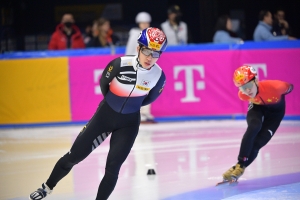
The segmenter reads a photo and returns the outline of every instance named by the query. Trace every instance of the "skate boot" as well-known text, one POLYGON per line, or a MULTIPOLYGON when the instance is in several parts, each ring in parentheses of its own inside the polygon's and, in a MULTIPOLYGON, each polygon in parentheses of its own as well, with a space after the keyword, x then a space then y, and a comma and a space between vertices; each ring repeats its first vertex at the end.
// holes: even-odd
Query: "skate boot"
POLYGON ((223 174, 223 181, 231 181, 232 180, 231 175, 231 173, 235 170, 235 166, 233 166, 224 173, 223 174))
POLYGON ((238 182, 237 181, 243 174, 245 170, 245 167, 241 167, 241 166, 240 164, 236 164, 235 168, 231 173, 231 177, 232 181, 238 182))
POLYGON ((51 194, 52 190, 45 184, 47 183, 43 183, 42 186, 42 188, 38 188, 35 192, 31 193, 29 197, 30 200, 38 200, 45 199, 48 194, 51 194))

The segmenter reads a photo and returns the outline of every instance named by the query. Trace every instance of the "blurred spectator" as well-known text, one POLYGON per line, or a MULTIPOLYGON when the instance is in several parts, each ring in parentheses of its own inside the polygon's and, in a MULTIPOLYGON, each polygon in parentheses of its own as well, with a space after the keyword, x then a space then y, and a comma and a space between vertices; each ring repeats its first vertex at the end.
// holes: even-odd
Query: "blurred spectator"
MULTIPOLYGON (((140 32, 145 29, 149 27, 150 27, 151 20, 151 16, 149 13, 145 12, 141 12, 139 13, 138 13, 135 19, 136 24, 137 22, 138 27, 132 28, 129 32, 129 38, 127 42, 125 55, 137 55, 138 53, 138 49, 137 51, 138 44, 137 42, 140 32)), ((155 123, 154 117, 151 113, 151 104, 149 104, 145 106, 142 106, 140 110, 141 118, 141 123, 155 123)))
POLYGON ((236 36, 238 35, 232 31, 232 25, 231 20, 228 15, 223 15, 218 18, 215 29, 215 33, 213 37, 213 43, 241 43, 244 41, 240 38, 236 36))
POLYGON ((289 30, 289 25, 287 21, 285 19, 285 12, 282 10, 277 10, 275 14, 274 13, 273 29, 272 31, 273 35, 277 36, 282 35, 288 35, 290 33, 289 30))
POLYGON ((85 45, 86 44, 93 38, 92 31, 92 25, 88 24, 90 25, 88 25, 85 27, 85 31, 83 35, 84 41, 85 45))
POLYGON ((113 34, 113 30, 111 28, 109 19, 101 18, 93 22, 92 32, 93 36, 93 37, 87 45, 87 47, 110 47, 118 45, 119 41, 120 41, 118 37, 117 36, 113 34))
POLYGON ((272 27, 273 23, 272 16, 271 12, 267 10, 261 10, 259 14, 259 22, 254 31, 253 37, 254 41, 265 41, 284 40, 295 40, 296 38, 286 35, 278 36, 274 36, 271 32, 272 27))
POLYGON ((92 28, 91 32, 92 30, 92 36, 93 38, 98 37, 99 33, 98 24, 98 20, 94 20, 93 23, 92 28))
POLYGON ((85 46, 82 35, 79 29, 75 24, 75 21, 72 14, 64 14, 62 18, 61 23, 57 25, 55 32, 52 34, 48 47, 49 50, 59 50, 68 49, 85 48, 85 46))
POLYGON ((168 19, 160 25, 163 31, 166 35, 168 39, 168 45, 174 45, 183 44, 187 44, 188 40, 188 28, 186 23, 182 21, 181 20, 182 12, 181 14, 180 7, 177 5, 172 5, 168 10, 168 19))
POLYGON ((151 17, 149 13, 145 12, 142 12, 138 13, 135 19, 136 24, 137 22, 138 27, 136 27, 132 28, 129 32, 129 36, 126 47, 125 55, 137 55, 137 45, 138 47, 137 40, 139 35, 141 31, 149 27, 150 27, 151 19, 151 17))

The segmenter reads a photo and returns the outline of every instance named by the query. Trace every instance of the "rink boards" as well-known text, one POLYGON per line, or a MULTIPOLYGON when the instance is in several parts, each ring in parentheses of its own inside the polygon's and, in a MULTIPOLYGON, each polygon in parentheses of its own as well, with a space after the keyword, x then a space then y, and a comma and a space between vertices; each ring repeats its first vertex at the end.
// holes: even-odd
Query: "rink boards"
MULTIPOLYGON (((188 49, 178 50, 172 50, 172 47, 162 55, 158 62, 166 75, 167 81, 162 94, 151 106, 153 116, 163 118, 201 116, 221 117, 219 116, 233 117, 246 114, 247 109, 247 102, 241 102, 237 96, 238 91, 232 81, 232 73, 238 67, 244 64, 248 64, 258 69, 258 80, 280 80, 293 83, 295 87, 294 91, 286 97, 287 104, 285 116, 300 117, 300 94, 299 90, 300 86, 299 78, 300 74, 300 44, 297 40, 298 44, 287 45, 282 48, 270 48, 258 46, 247 49, 237 47, 229 49, 218 48, 214 49, 203 49, 192 46, 188 49)), ((7 58, 1 56, 0 65, 0 125, 11 124, 33 124, 44 123, 77 122, 86 121, 90 119, 103 97, 99 85, 99 79, 103 70, 111 60, 124 54, 118 52, 114 55, 85 53, 70 50, 66 52, 56 53, 54 57, 50 52, 44 52, 44 56, 36 56, 7 58)))

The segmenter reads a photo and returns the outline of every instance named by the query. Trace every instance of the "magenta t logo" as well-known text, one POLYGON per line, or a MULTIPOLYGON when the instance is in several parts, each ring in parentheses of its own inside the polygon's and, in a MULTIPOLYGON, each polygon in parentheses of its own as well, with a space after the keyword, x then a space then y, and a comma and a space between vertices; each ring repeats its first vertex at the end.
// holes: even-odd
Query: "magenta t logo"
POLYGON ((94 87, 94 91, 95 95, 99 95, 102 94, 101 89, 99 83, 100 78, 104 70, 105 69, 95 69, 93 72, 94 78, 94 82, 96 85, 94 87))
POLYGON ((174 87, 175 91, 181 91, 185 90, 185 97, 180 100, 182 102, 199 102, 200 98, 195 96, 195 90, 204 90, 205 88, 205 82, 203 81, 196 81, 196 88, 194 88, 194 78, 193 74, 196 73, 200 74, 200 77, 203 79, 205 77, 204 66, 202 65, 181 65, 179 66, 174 66, 174 81, 175 79, 174 87), (179 81, 175 81, 177 80, 180 73, 184 73, 185 78, 184 82, 179 81), (185 89, 184 87, 185 84, 185 89))

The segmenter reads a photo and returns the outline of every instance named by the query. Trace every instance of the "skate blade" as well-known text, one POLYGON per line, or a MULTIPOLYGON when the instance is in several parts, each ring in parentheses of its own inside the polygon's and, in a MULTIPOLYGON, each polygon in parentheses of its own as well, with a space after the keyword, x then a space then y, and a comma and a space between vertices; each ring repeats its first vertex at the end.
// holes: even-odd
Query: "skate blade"
POLYGON ((216 184, 216 186, 222 186, 225 185, 223 186, 227 185, 234 186, 238 184, 238 182, 233 180, 230 181, 226 180, 227 181, 223 181, 216 184))

